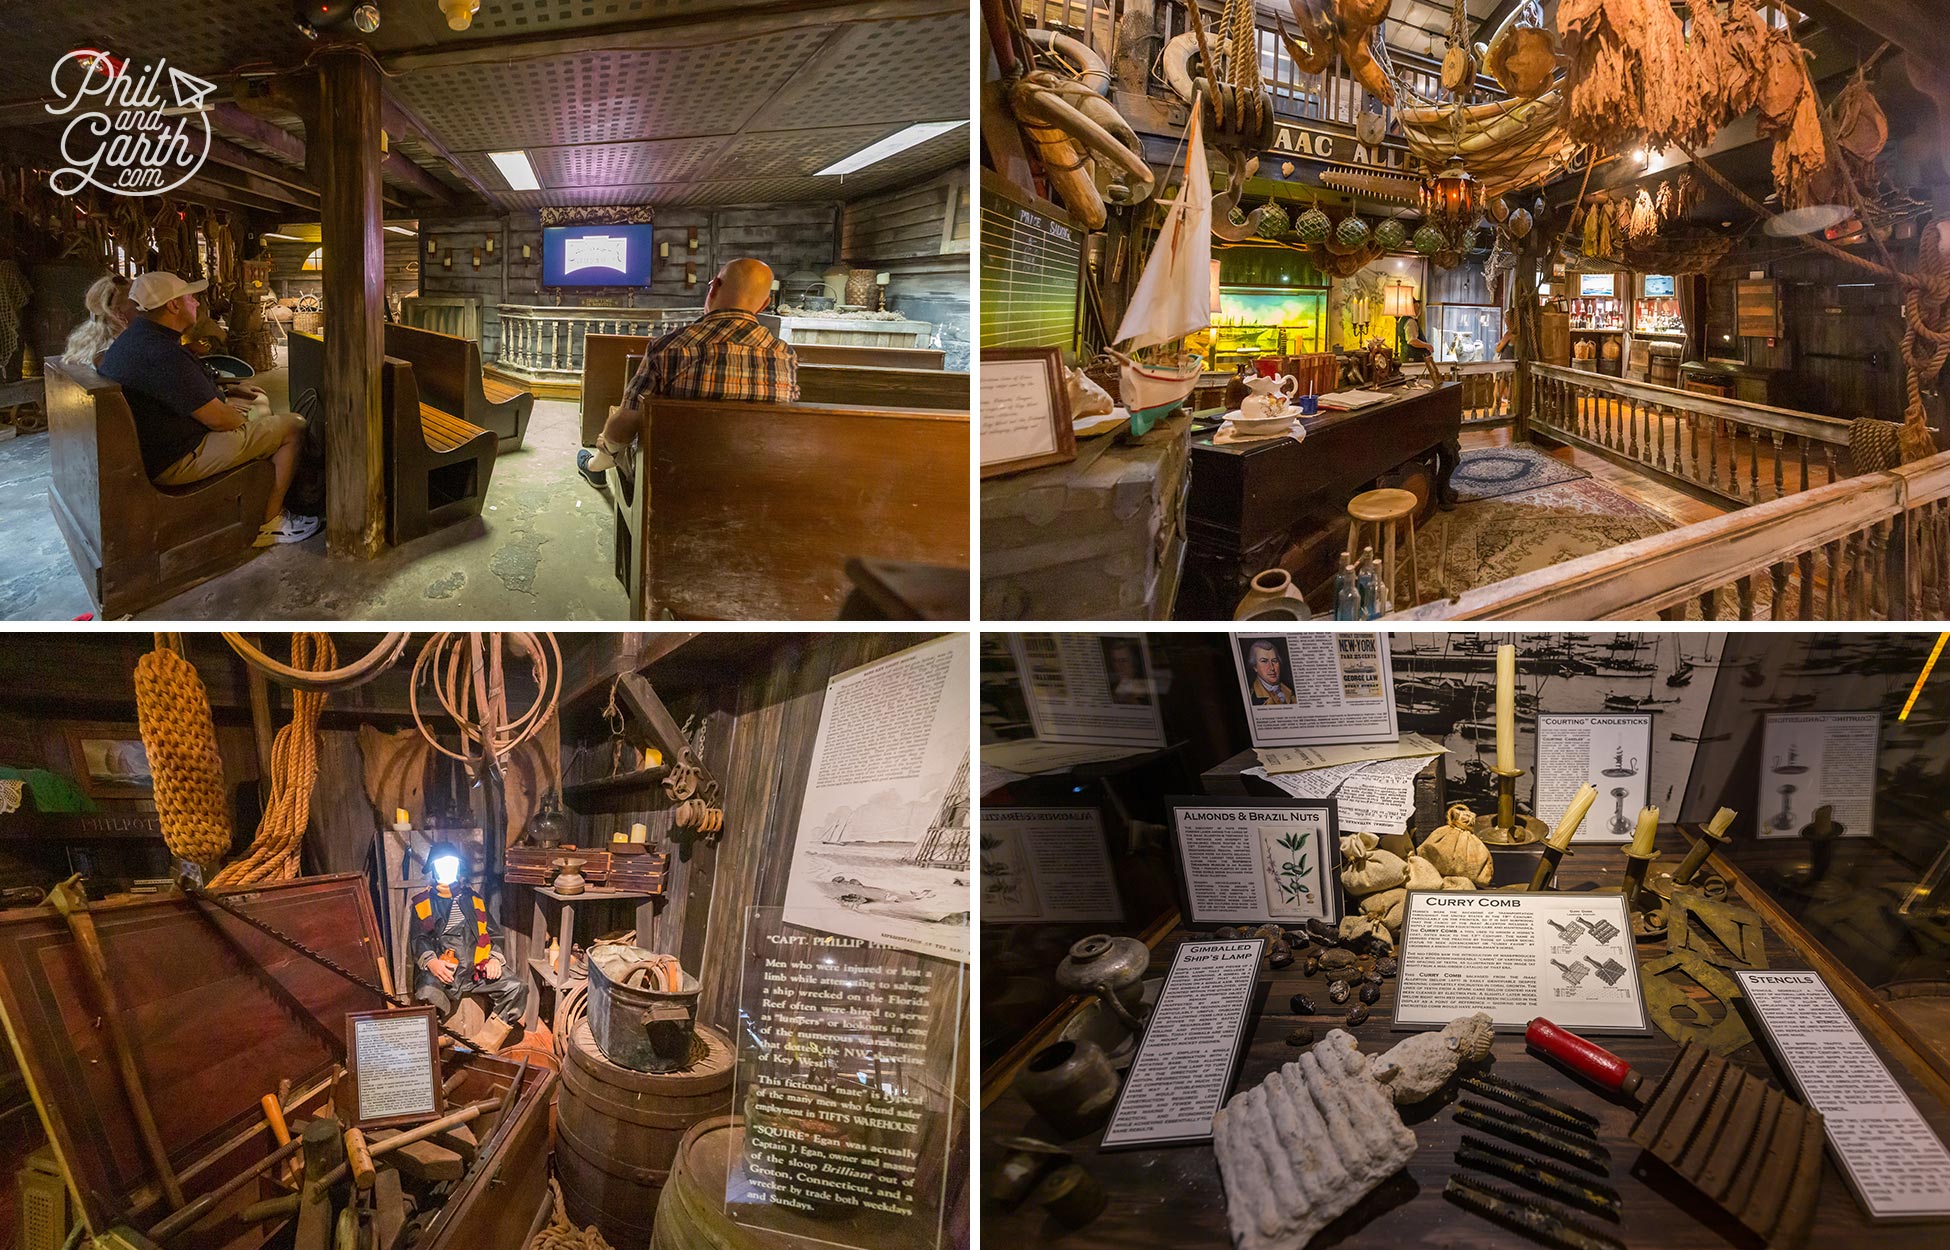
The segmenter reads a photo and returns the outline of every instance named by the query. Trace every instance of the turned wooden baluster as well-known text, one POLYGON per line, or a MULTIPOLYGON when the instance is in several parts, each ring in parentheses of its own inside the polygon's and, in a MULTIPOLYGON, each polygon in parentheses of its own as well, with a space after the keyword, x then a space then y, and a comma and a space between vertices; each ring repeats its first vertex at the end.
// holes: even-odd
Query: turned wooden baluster
POLYGON ((1846 577, 1846 570, 1842 554, 1842 544, 1840 540, 1832 540, 1822 546, 1826 574, 1825 601, 1822 618, 1831 621, 1841 619, 1841 599, 1842 587, 1846 577))
POLYGON ((1814 576, 1815 560, 1813 551, 1805 551, 1796 556, 1799 574, 1799 590, 1798 619, 1805 620, 1813 619, 1815 614, 1815 597, 1814 576))
POLYGON ((1682 414, 1687 427, 1690 446, 1690 464, 1689 477, 1695 481, 1700 481, 1699 466, 1699 443, 1700 421, 1696 415, 1689 412, 1682 414))
POLYGON ((1627 432, 1626 438, 1629 449, 1627 454, 1636 459, 1640 459, 1640 446, 1637 416, 1637 405, 1629 399, 1621 400, 1627 432))
POLYGON ((1785 494, 1783 458, 1784 435, 1776 430, 1770 434, 1773 449, 1775 498, 1780 498, 1785 494))
POLYGON ((1837 474, 1835 454, 1835 448, 1833 444, 1823 444, 1823 451, 1827 474, 1827 482, 1832 484, 1837 478, 1837 474))
POLYGON ((1710 489, 1718 490, 1718 418, 1709 415, 1699 418, 1705 427, 1709 457, 1709 466, 1708 485, 1710 489))
POLYGON ((1739 609, 1739 620, 1750 621, 1754 619, 1755 598, 1754 593, 1754 580, 1752 575, 1743 575, 1737 579, 1736 586, 1739 609))
POLYGON ((1658 424, 1658 457, 1656 463, 1669 471, 1673 470, 1677 467, 1668 459, 1666 438, 1667 428, 1667 411, 1662 404, 1655 409, 1656 417, 1658 424))
POLYGON ((1809 488, 1809 470, 1808 439, 1804 436, 1796 436, 1796 442, 1798 451, 1799 473, 1799 492, 1806 492, 1809 488))
POLYGON ((1770 606, 1770 619, 1777 620, 1792 619, 1787 597, 1788 577, 1788 568, 1785 562, 1776 561, 1770 567, 1770 574, 1772 585, 1772 600, 1770 606))
POLYGON ((1702 620, 1712 621, 1718 619, 1718 588, 1712 588, 1702 592, 1699 596, 1700 615, 1702 620))
POLYGON ((1759 473, 1761 452, 1760 433, 1759 428, 1749 426, 1747 430, 1751 456, 1750 466, 1749 503, 1760 503, 1759 483, 1760 479, 1759 473))
POLYGON ((1898 619, 1903 601, 1899 578, 1894 567, 1897 551, 1893 540, 1896 517, 1886 517, 1875 523, 1870 532, 1871 568, 1874 574, 1866 588, 1865 615, 1856 619, 1898 619))

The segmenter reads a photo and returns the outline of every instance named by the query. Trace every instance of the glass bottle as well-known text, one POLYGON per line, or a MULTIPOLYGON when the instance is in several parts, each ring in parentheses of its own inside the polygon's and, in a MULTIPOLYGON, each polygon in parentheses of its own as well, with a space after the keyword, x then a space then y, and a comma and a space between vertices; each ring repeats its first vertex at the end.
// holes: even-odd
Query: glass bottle
POLYGON ((1357 570, 1351 554, 1343 552, 1340 570, 1336 575, 1334 620, 1339 621, 1352 621, 1362 619, 1360 594, 1357 585, 1357 570))
POLYGON ((1381 613, 1381 590, 1379 574, 1372 546, 1363 548, 1357 571, 1356 582, 1359 599, 1359 619, 1368 620, 1380 618, 1381 613))

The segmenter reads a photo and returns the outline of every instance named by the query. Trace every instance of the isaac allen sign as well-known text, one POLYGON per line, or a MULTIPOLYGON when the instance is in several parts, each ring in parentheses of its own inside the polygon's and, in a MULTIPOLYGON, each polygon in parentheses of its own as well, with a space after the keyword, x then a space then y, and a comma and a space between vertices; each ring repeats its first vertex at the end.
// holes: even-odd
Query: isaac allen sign
POLYGON ((1352 135, 1282 122, 1277 125, 1273 143, 1267 154, 1284 158, 1300 157, 1326 162, 1407 173, 1409 154, 1406 147, 1385 143, 1376 148, 1362 143, 1352 135))

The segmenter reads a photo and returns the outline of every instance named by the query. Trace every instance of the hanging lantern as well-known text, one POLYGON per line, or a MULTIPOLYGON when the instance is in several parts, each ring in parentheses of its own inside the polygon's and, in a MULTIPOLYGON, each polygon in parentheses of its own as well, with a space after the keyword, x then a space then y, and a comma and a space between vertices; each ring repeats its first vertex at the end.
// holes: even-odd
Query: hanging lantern
POLYGON ((1452 156, 1441 172, 1423 183, 1421 195, 1424 215, 1452 241, 1459 239, 1465 232, 1473 230, 1483 217, 1485 200, 1482 184, 1465 169, 1460 156, 1452 156))

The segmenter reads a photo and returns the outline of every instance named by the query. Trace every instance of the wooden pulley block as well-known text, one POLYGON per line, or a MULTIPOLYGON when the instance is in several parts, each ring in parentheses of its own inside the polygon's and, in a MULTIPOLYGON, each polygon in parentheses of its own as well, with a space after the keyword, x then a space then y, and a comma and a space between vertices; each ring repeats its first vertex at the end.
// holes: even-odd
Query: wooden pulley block
POLYGON ((690 799, 678 805, 672 816, 679 828, 698 833, 715 834, 722 831, 724 816, 723 809, 699 799, 690 799))

